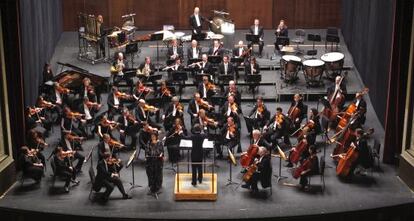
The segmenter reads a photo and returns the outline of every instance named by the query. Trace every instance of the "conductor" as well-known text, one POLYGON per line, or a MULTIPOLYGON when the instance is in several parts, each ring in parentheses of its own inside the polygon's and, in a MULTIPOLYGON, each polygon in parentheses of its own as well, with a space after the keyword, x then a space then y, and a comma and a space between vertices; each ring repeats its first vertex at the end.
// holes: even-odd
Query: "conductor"
POLYGON ((197 185, 197 179, 199 183, 202 183, 203 175, 202 166, 201 162, 203 161, 203 149, 202 145, 204 140, 207 136, 205 134, 201 134, 201 129, 202 131, 200 124, 195 124, 193 130, 193 134, 190 138, 192 141, 192 145, 191 160, 193 164, 192 165, 192 185, 195 186, 197 185))

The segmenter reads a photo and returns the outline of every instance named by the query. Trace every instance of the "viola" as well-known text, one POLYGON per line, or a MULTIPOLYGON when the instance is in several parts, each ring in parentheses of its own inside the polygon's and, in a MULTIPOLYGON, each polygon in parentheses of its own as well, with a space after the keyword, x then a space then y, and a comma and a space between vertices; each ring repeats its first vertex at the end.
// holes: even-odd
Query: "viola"
POLYGON ((69 135, 68 133, 66 137, 69 141, 73 142, 76 141, 80 142, 84 140, 86 138, 78 136, 73 133, 69 133, 69 135))
POLYGON ((258 105, 257 110, 258 114, 262 115, 264 111, 264 105, 262 104, 260 105, 258 105))
POLYGON ((236 114, 238 113, 238 107, 236 103, 234 101, 234 103, 230 105, 231 111, 236 114))
POLYGON ((298 163, 301 156, 303 152, 307 150, 308 148, 308 141, 307 143, 306 139, 302 139, 296 146, 297 147, 292 148, 292 150, 290 154, 290 161, 292 164, 296 164, 298 163))
POLYGON ((171 91, 167 88, 169 87, 164 87, 161 89, 162 95, 161 96, 165 95, 166 96, 171 97, 172 95, 171 91))
POLYGON ((78 119, 84 116, 85 115, 78 112, 74 112, 70 111, 68 112, 67 112, 66 116, 71 119, 78 119))
POLYGON ((94 102, 88 101, 87 103, 86 101, 86 106, 89 108, 93 108, 100 109, 102 105, 97 103, 98 102, 94 102))
POLYGON ((109 145, 114 147, 119 148, 125 147, 126 146, 121 143, 113 139, 110 139, 108 142, 109 145))
POLYGON ((198 105, 206 109, 209 109, 213 107, 208 103, 209 102, 202 100, 204 99, 200 99, 196 101, 198 105))
POLYGON ((116 97, 122 99, 131 99, 131 95, 129 95, 125 93, 119 91, 118 90, 115 94, 116 97))
POLYGON ((228 129, 229 133, 233 136, 235 136, 236 132, 236 125, 234 124, 228 127, 228 129))
POLYGON ((206 84, 206 88, 209 90, 211 90, 215 91, 216 89, 216 87, 213 83, 209 82, 206 84))
POLYGON ((242 153, 240 159, 240 164, 245 168, 249 166, 254 158, 256 157, 259 149, 259 146, 256 144, 251 144, 247 150, 247 152, 242 153))
POLYGON ((213 119, 206 116, 202 119, 205 125, 216 126, 218 125, 218 122, 213 119))

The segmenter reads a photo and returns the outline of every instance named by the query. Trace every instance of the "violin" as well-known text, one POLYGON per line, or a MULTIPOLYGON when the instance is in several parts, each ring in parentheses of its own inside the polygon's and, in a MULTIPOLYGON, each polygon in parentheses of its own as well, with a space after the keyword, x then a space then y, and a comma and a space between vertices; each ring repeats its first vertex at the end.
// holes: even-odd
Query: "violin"
POLYGON ((179 102, 176 106, 177 111, 182 112, 183 112, 184 108, 184 106, 180 103, 179 102))
POLYGON ((78 136, 73 133, 68 133, 70 134, 67 134, 66 138, 71 142, 77 141, 80 142, 81 142, 86 138, 78 136))
POLYGON ((147 87, 143 85, 142 85, 138 87, 138 92, 141 93, 149 93, 154 91, 152 89, 147 87))
POLYGON ((67 94, 72 92, 71 90, 60 85, 57 85, 56 90, 61 94, 67 94))
POLYGON ((146 127, 144 127, 144 131, 151 134, 153 133, 157 133, 160 131, 158 129, 150 126, 146 127))
POLYGON ((236 125, 234 124, 228 127, 228 129, 229 133, 233 136, 237 135, 236 134, 236 125))
POLYGON ((127 99, 125 100, 131 99, 132 96, 122 92, 118 91, 115 93, 115 95, 116 97, 122 99, 127 99))
POLYGON ((200 99, 196 101, 198 105, 206 109, 211 109, 212 107, 208 102, 203 100, 204 99, 200 99))
POLYGON ((151 105, 145 104, 144 109, 144 111, 155 112, 159 110, 159 108, 155 108, 157 107, 151 105))
POLYGON ((213 126, 217 126, 218 124, 218 122, 213 119, 206 116, 202 119, 205 125, 213 126))
POLYGON ((115 165, 119 167, 121 162, 121 159, 116 158, 112 156, 110 157, 106 160, 106 161, 108 165, 115 165))
POLYGON ((56 106, 56 105, 50 102, 46 101, 42 99, 38 102, 40 103, 38 104, 40 108, 52 108, 56 106))
POLYGON ((70 111, 68 112, 67 112, 66 116, 71 119, 79 119, 85 115, 78 112, 74 112, 70 111))
POLYGON ((69 158, 74 156, 75 152, 76 151, 62 151, 64 150, 60 151, 58 154, 58 157, 62 159, 65 158, 69 157, 69 158))
POLYGON ((257 109, 257 113, 261 115, 263 115, 264 109, 264 105, 262 104, 260 105, 258 105, 257 109))
POLYGON ((107 127, 115 128, 115 127, 119 126, 119 123, 114 121, 111 121, 107 119, 103 119, 105 120, 101 121, 102 126, 107 127))
POLYGON ((30 115, 34 115, 40 113, 43 109, 44 108, 33 107, 32 109, 30 106, 30 112, 29 113, 30 115))
POLYGON ((138 122, 135 117, 136 116, 131 115, 133 114, 128 114, 126 117, 128 121, 133 123, 135 124, 139 123, 138 122))
POLYGON ((121 148, 126 146, 121 143, 113 139, 111 139, 108 141, 108 145, 109 145, 116 148, 121 148))
POLYGON ((240 163, 242 166, 242 167, 246 168, 251 164, 252 160, 256 157, 258 153, 259 147, 257 144, 251 144, 247 150, 247 152, 242 153, 240 159, 240 163))
POLYGON ((89 109, 93 108, 100 109, 102 105, 97 103, 98 102, 94 102, 89 101, 85 103, 87 104, 86 105, 89 109))
POLYGON ((171 97, 172 95, 170 88, 169 90, 168 87, 164 87, 161 89, 162 95, 161 96, 165 95, 166 96, 171 97))
POLYGON ((211 90, 216 91, 216 85, 212 84, 214 83, 208 82, 206 85, 207 90, 211 90))

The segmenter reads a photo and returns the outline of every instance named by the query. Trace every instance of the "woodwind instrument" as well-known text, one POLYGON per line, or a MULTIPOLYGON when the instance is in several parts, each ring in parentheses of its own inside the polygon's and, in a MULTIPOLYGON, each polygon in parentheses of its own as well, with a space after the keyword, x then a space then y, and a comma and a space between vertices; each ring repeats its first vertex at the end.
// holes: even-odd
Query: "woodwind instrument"
POLYGON ((202 61, 198 62, 195 62, 187 66, 190 67, 195 67, 196 65, 200 68, 201 68, 201 64, 204 62, 202 61))
POLYGON ((167 66, 161 70, 165 71, 170 70, 170 69, 175 70, 175 68, 176 64, 172 64, 174 65, 167 66))

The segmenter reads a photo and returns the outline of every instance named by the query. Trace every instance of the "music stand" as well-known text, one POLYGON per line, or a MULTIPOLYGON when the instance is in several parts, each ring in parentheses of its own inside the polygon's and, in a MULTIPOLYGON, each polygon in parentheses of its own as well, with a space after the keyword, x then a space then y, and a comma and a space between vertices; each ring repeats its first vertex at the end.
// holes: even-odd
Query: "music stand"
POLYGON ((244 62, 244 58, 242 57, 232 57, 230 60, 231 63, 238 63, 239 64, 244 62))
POLYGON ((246 33, 245 35, 246 41, 254 43, 258 43, 260 41, 260 37, 259 35, 249 34, 251 33, 246 33))
POLYGON ((193 58, 189 59, 187 65, 188 65, 195 63, 200 62, 203 60, 198 58, 192 59, 193 58))
POLYGON ((196 74, 195 77, 195 81, 198 83, 202 82, 202 78, 205 76, 209 78, 210 80, 210 74, 209 74, 203 73, 205 74, 196 74))
POLYGON ((157 81, 162 79, 162 74, 152 74, 154 75, 150 75, 147 79, 148 82, 152 82, 154 90, 155 92, 157 88, 157 81))
POLYGON ((140 185, 136 185, 135 182, 135 176, 134 163, 137 158, 137 150, 135 150, 131 155, 129 158, 128 162, 127 163, 126 168, 128 168, 131 164, 132 166, 132 171, 131 169, 132 177, 132 182, 130 182, 131 187, 130 188, 128 191, 129 192, 133 189, 139 187, 143 187, 140 185))
POLYGON ((222 86, 222 90, 224 87, 224 83, 228 83, 229 81, 234 80, 234 75, 226 75, 222 74, 224 75, 219 75, 218 77, 218 81, 221 82, 222 86))
POLYGON ((202 33, 204 32, 197 34, 193 34, 191 38, 191 40, 202 41, 204 41, 206 39, 207 35, 207 33, 202 33))
POLYGON ((179 84, 179 91, 180 101, 181 99, 182 93, 182 89, 184 85, 185 87, 185 81, 189 80, 188 79, 188 76, 186 71, 175 71, 173 72, 172 73, 172 77, 174 82, 181 82, 183 83, 179 84))
POLYGON ((211 102, 214 107, 217 105, 219 106, 223 105, 226 99, 224 96, 217 95, 213 95, 211 98, 211 102))
POLYGON ((208 58, 208 62, 209 62, 213 64, 217 64, 221 63, 222 59, 222 57, 218 55, 209 55, 208 58))
POLYGON ((276 144, 279 154, 278 156, 279 160, 279 166, 278 175, 275 175, 273 176, 277 178, 277 182, 281 181, 280 180, 288 178, 289 177, 283 176, 281 175, 282 159, 282 158, 286 158, 285 154, 284 153, 280 148, 278 144, 276 144))
POLYGON ((282 36, 278 36, 280 37, 277 37, 275 44, 276 45, 284 45, 282 46, 289 45, 290 43, 290 39, 288 37, 282 36))
POLYGON ((162 33, 153 33, 155 34, 151 34, 150 41, 156 41, 157 46, 156 44, 157 49, 156 53, 157 59, 157 65, 159 65, 159 41, 163 40, 164 34, 162 33))
POLYGON ((326 37, 325 45, 325 49, 327 49, 327 43, 330 42, 331 44, 331 51, 333 51, 333 45, 335 42, 336 47, 336 51, 338 49, 338 45, 340 41, 340 39, 338 35, 332 35, 328 34, 326 37))
POLYGON ((317 34, 308 34, 308 40, 313 42, 313 50, 315 50, 315 42, 321 42, 321 36, 317 34))
MULTIPOLYGON (((231 160, 228 160, 229 164, 229 178, 227 183, 226 186, 234 185, 238 185, 239 183, 232 181, 232 165, 233 167, 232 163, 233 164, 231 160)), ((230 159, 230 153, 231 155, 233 151, 229 149, 234 149, 234 147, 231 148, 227 145, 228 152, 229 156, 228 156, 230 159)))
MULTIPOLYGON (((252 86, 256 87, 257 86, 258 88, 260 81, 261 83, 262 78, 261 74, 249 74, 247 75, 246 76, 246 81, 252 86)), ((255 98, 256 92, 254 87, 253 90, 253 103, 255 103, 256 97, 255 98)))

